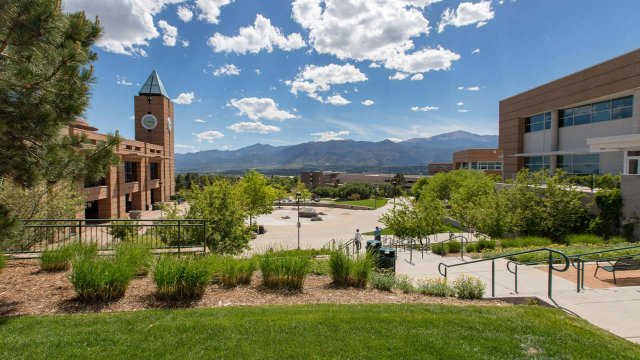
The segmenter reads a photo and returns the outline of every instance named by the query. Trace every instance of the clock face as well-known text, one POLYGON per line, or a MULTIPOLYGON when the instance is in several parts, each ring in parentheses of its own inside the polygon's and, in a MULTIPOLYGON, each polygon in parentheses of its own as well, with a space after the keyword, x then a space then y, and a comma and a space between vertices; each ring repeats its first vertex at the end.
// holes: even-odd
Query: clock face
POLYGON ((157 127, 158 123, 157 119, 154 115, 150 114, 145 114, 141 119, 141 124, 144 128, 148 130, 152 130, 157 127))
POLYGON ((173 128, 173 123, 171 118, 169 116, 168 121, 168 131, 171 132, 172 132, 173 128))

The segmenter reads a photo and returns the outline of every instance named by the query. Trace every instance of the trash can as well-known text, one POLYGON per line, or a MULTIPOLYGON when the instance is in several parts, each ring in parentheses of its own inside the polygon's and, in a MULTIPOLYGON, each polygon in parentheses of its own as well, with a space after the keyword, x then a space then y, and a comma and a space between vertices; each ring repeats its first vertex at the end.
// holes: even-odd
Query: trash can
POLYGON ((258 234, 261 234, 259 235, 265 234, 265 229, 263 225, 259 225, 258 230, 258 234))
POLYGON ((396 254, 396 249, 388 247, 380 247, 378 250, 378 258, 377 265, 379 269, 392 269, 395 273, 397 255, 396 254))
POLYGON ((368 240, 365 248, 367 251, 371 251, 375 252, 376 251, 380 248, 382 247, 382 242, 379 240, 368 240))

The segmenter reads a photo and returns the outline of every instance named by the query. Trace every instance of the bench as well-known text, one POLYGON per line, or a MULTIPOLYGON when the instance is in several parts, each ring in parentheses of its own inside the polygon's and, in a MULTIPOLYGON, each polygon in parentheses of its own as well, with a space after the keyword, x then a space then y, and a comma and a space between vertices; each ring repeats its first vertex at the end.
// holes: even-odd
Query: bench
POLYGON ((601 268, 605 271, 613 273, 614 282, 617 286, 616 271, 623 271, 640 270, 640 258, 623 257, 621 258, 604 260, 600 260, 596 262, 596 270, 593 277, 597 277, 597 271, 601 268), (605 263, 609 265, 601 265, 601 263, 605 263))

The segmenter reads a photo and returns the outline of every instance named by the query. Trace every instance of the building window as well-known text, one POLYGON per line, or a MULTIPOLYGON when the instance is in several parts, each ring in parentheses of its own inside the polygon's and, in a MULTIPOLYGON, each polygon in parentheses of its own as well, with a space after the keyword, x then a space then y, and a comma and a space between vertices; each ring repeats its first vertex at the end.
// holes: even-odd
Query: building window
POLYGON ((135 162, 130 162, 128 161, 124 163, 125 179, 125 183, 135 182, 138 181, 137 170, 137 163, 135 162))
POLYGON ((545 169, 549 170, 550 166, 549 156, 533 156, 529 157, 524 157, 524 167, 534 172, 545 169))
POLYGON ((103 177, 101 177, 101 178, 97 180, 89 178, 85 178, 84 181, 84 188, 89 188, 101 186, 106 186, 106 179, 103 177))
POLYGON ((149 164, 150 176, 150 180, 154 180, 159 179, 159 163, 152 162, 149 164))
POLYGON ((558 156, 558 163, 557 167, 569 174, 582 175, 586 175, 599 174, 600 156, 597 154, 587 154, 585 155, 568 155, 558 156))
POLYGON ((559 127, 564 127, 599 122, 627 118, 633 117, 633 96, 626 97, 618 98, 590 104, 578 107, 560 110, 559 113, 559 127))
POLYGON ((551 111, 546 113, 540 114, 533 116, 525 118, 525 133, 530 132, 539 131, 551 128, 551 111))

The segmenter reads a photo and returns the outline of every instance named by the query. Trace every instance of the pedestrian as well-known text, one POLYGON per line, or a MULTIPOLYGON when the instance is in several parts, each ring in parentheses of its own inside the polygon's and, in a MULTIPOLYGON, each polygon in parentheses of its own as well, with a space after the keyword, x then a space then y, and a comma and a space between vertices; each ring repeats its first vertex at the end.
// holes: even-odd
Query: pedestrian
POLYGON ((361 252, 360 251, 362 240, 363 239, 361 234, 359 231, 359 229, 357 229, 355 234, 354 243, 355 243, 357 252, 361 252))
POLYGON ((374 233, 374 239, 376 240, 381 241, 381 228, 377 226, 376 227, 374 233))

